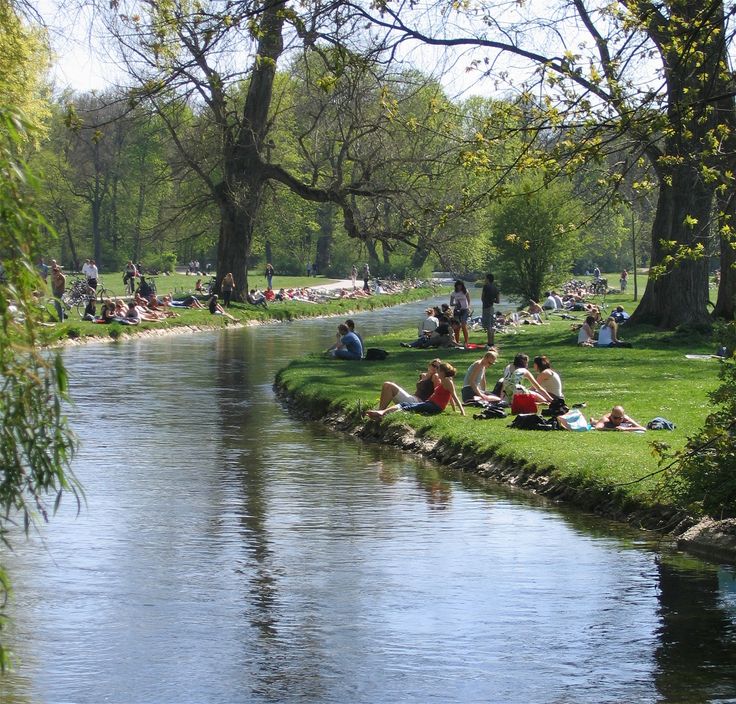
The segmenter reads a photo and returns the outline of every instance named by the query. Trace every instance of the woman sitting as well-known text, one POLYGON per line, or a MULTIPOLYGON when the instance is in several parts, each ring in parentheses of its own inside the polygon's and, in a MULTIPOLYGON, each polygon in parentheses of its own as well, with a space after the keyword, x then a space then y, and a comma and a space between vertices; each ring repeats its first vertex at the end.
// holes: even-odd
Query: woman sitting
POLYGON ((595 346, 604 348, 613 347, 631 347, 630 343, 626 343, 622 340, 618 338, 617 333, 618 327, 613 317, 608 317, 605 322, 599 330, 598 341, 595 346))
POLYGON ((482 358, 470 365, 465 375, 461 392, 461 396, 463 403, 467 403, 477 399, 490 402, 499 402, 501 398, 486 391, 486 370, 497 361, 498 355, 496 351, 490 350, 484 354, 482 358))
POLYGON ((456 392, 452 379, 456 374, 455 368, 450 364, 442 362, 437 371, 439 382, 434 391, 427 401, 416 403, 403 403, 380 410, 371 410, 367 412, 368 418, 379 419, 388 414, 400 411, 405 411, 430 415, 441 413, 449 403, 464 416, 465 412, 456 392))
POLYGON ((502 389, 504 398, 511 406, 512 413, 535 413, 537 404, 549 403, 553 400, 550 395, 536 380, 527 367, 529 359, 528 355, 520 353, 515 356, 513 362, 506 367, 502 380, 502 389), (527 381, 533 390, 528 389, 524 386, 523 381, 527 381))
POLYGON ((591 417, 590 422, 594 429, 599 430, 632 431, 645 431, 646 429, 637 422, 625 414, 623 406, 614 406, 610 412, 598 420, 591 417))
POLYGON ((551 368, 551 364, 546 356, 536 356, 534 359, 534 367, 538 374, 536 378, 537 383, 545 390, 552 399, 564 399, 561 379, 558 373, 551 368))
POLYGON ((440 383, 438 372, 441 363, 441 359, 434 359, 428 363, 427 370, 421 373, 417 382, 414 394, 410 394, 401 387, 394 383, 389 381, 383 383, 380 396, 378 410, 383 410, 390 406, 391 401, 395 404, 406 403, 412 404, 418 403, 428 400, 431 396, 435 388, 440 383))
POLYGON ((578 331, 578 345, 591 347, 595 345, 595 334, 594 329, 595 321, 595 317, 591 315, 586 317, 585 321, 578 331))
POLYGON ((227 318, 233 321, 238 322, 238 320, 224 310, 224 308, 218 303, 218 294, 213 294, 210 299, 208 304, 208 308, 211 314, 216 315, 222 315, 227 318))

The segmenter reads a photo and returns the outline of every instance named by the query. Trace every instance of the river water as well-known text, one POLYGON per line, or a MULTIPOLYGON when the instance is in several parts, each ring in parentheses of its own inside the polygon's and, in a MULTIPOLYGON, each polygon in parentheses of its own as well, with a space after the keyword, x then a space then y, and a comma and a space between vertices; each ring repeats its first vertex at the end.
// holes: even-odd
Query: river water
MULTIPOLYGON (((337 321, 315 321, 71 349, 64 354, 72 377, 73 424, 83 443, 73 469, 85 487, 86 503, 77 517, 72 501, 65 501, 51 524, 27 541, 16 538, 16 551, 7 561, 14 583, 13 622, 5 637, 15 652, 17 672, 0 681, 2 703, 166 703, 335 702, 736 702, 736 579, 733 570, 679 555, 638 534, 475 479, 441 471, 437 466, 291 418, 273 397, 273 374, 292 357, 328 346, 337 321)), ((416 322, 423 303, 355 317, 365 335, 416 322)))

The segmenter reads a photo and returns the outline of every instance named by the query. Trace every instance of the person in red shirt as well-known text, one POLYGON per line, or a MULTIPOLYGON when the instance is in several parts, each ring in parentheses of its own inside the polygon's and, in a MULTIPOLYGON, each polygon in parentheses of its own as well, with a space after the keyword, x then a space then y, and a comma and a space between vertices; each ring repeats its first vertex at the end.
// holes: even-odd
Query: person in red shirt
POLYGON ((430 415, 441 413, 449 403, 453 409, 457 410, 465 417, 465 411, 459 399, 454 385, 453 378, 456 374, 456 369, 448 363, 444 362, 439 365, 437 372, 440 381, 429 398, 425 401, 417 403, 403 403, 380 410, 369 410, 366 415, 370 418, 377 420, 390 413, 401 411, 405 411, 430 415))

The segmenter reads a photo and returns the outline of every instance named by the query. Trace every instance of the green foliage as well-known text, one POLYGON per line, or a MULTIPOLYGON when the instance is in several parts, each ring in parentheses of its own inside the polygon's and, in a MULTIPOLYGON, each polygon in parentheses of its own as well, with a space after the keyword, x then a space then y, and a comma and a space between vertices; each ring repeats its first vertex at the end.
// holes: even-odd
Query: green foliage
POLYGON ((663 470, 660 489, 663 494, 694 513, 703 514, 717 518, 736 517, 736 359, 733 354, 736 347, 736 322, 720 325, 715 334, 730 355, 722 362, 719 374, 720 385, 708 395, 713 405, 702 429, 697 433, 689 437, 685 447, 674 452, 663 442, 655 445, 663 470))
MULTIPOLYGON (((38 516, 46 521, 59 504, 63 491, 70 490, 76 494, 77 486, 67 470, 74 448, 74 440, 63 413, 62 404, 67 395, 67 376, 60 357, 43 353, 37 349, 39 312, 34 296, 40 283, 32 262, 44 222, 33 206, 32 189, 36 184, 18 154, 20 145, 27 141, 28 126, 16 111, 0 109, 0 257, 4 271, 4 281, 0 287, 0 539, 9 545, 9 527, 19 518, 26 531, 38 516), (47 504, 47 494, 55 498, 52 505, 47 504)), ((10 581, 0 566, 0 591, 7 593, 10 581)), ((7 653, 0 643, 0 668, 7 665, 7 653)))
POLYGON ((520 295, 524 298, 539 301, 543 290, 561 282, 571 272, 573 257, 579 237, 576 225, 580 218, 581 204, 572 197, 570 186, 560 180, 548 185, 542 184, 539 179, 525 177, 514 186, 511 195, 500 202, 494 210, 492 221, 492 241, 496 256, 489 263, 489 270, 498 272, 503 290, 520 295))
POLYGON ((173 273, 175 269, 177 258, 176 253, 171 251, 158 254, 149 255, 146 259, 147 268, 157 270, 161 272, 173 273))

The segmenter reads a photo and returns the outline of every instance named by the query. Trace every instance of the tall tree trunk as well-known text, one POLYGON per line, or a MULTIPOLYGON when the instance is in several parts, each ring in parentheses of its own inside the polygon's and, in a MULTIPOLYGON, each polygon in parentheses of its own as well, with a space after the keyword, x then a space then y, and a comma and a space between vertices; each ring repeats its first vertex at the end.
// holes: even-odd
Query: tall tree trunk
POLYGON ((651 324, 665 328, 673 328, 682 325, 709 326, 710 318, 707 308, 708 296, 708 264, 705 256, 695 257, 687 255, 673 261, 667 258, 678 255, 667 243, 671 242, 691 249, 702 245, 706 251, 709 236, 714 190, 712 185, 704 183, 695 164, 671 170, 668 178, 660 177, 659 199, 652 229, 652 248, 650 277, 640 303, 630 321, 635 324, 651 324), (657 273, 656 266, 663 266, 666 271, 657 273))
MULTIPOLYGON (((376 248, 375 241, 370 239, 366 239, 365 244, 368 256, 369 267, 370 266, 372 270, 377 268, 379 264, 379 259, 378 254, 376 248)), ((373 272, 374 274, 377 272, 373 272)))
POLYGON ((317 220, 320 226, 320 234, 317 240, 317 245, 316 260, 317 268, 320 273, 325 273, 331 265, 331 257, 334 232, 335 205, 331 203, 320 204, 317 210, 317 220))
MULTIPOLYGON (((255 223, 255 212, 247 211, 240 207, 234 198, 224 194, 220 202, 220 214, 221 222, 217 256, 217 281, 216 292, 219 293, 219 287, 224 276, 232 272, 235 282, 235 288, 232 295, 232 300, 243 301, 248 290, 248 261, 255 223)), ((256 193, 247 200, 253 199, 259 205, 260 199, 256 193)))
MULTIPOLYGON (((736 316, 736 236, 731 232, 729 236, 721 231, 720 236, 720 280, 717 299, 713 315, 717 318, 733 320, 736 316)), ((719 199, 719 216, 722 226, 728 225, 731 229, 736 228, 736 196, 732 193, 725 199, 719 199)))

